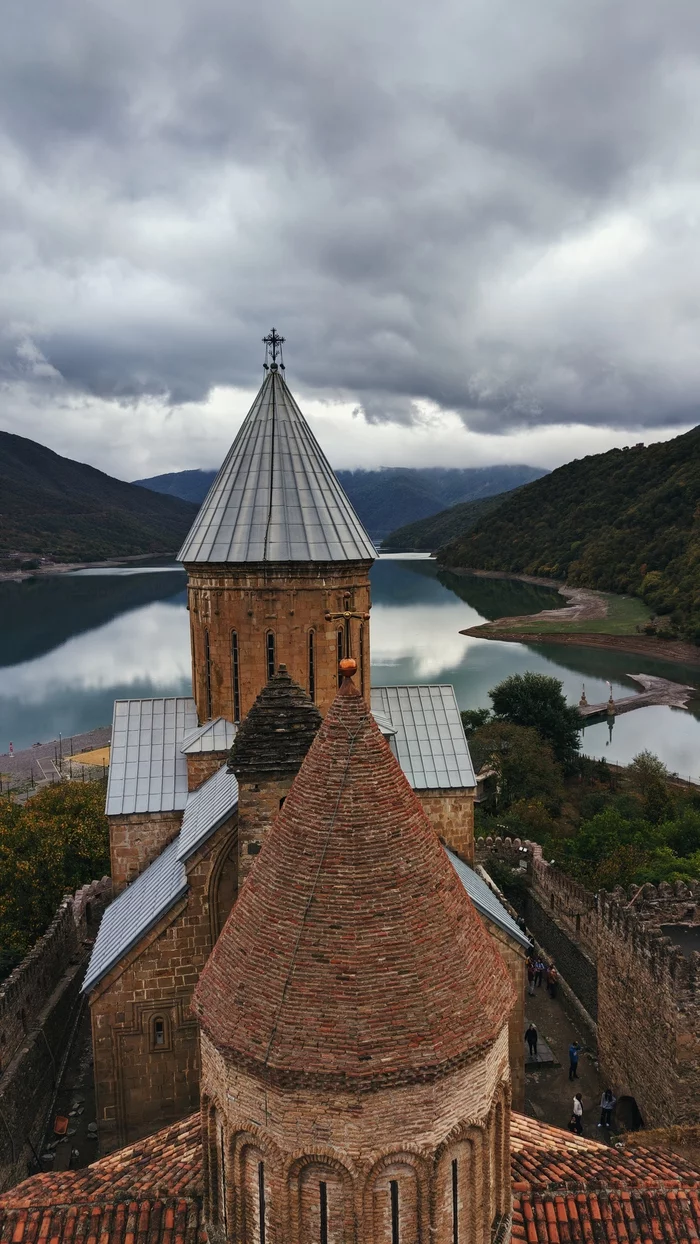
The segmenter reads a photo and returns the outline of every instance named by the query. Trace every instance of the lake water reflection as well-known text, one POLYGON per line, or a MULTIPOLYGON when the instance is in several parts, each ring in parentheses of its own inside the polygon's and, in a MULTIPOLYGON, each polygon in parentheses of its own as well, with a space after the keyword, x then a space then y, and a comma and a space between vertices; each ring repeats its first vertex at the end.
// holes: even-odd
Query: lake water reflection
MULTIPOLYGON (((11 739, 16 749, 53 738, 80 733, 110 721, 114 698, 190 693, 190 660, 184 572, 176 566, 138 566, 0 584, 0 752, 5 752, 11 739)), ((447 576, 441 581, 433 561, 382 559, 372 568, 372 679, 377 684, 452 682, 461 708, 488 706, 488 690, 508 674, 529 669, 552 674, 562 680, 569 701, 577 701, 584 681, 589 702, 607 699, 606 678, 611 680, 616 695, 630 694, 635 686, 624 675, 644 671, 700 685, 700 671, 626 654, 563 646, 506 644, 461 635, 459 630, 502 615, 530 612, 562 603, 562 598, 545 589, 512 581, 447 576)), ((697 780, 700 775, 700 699, 686 712, 659 706, 625 715, 615 722, 611 739, 605 722, 585 729, 585 752, 624 763, 645 746, 658 754, 671 769, 697 780)))

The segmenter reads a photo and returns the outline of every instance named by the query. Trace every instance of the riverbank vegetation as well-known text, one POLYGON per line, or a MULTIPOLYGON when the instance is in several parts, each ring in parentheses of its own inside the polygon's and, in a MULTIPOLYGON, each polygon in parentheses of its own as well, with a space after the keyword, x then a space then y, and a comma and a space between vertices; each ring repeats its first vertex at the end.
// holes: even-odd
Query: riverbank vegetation
POLYGON ((441 566, 485 569, 545 576, 606 591, 639 596, 652 611, 657 620, 646 624, 649 630, 669 637, 679 635, 700 645, 700 597, 696 588, 700 571, 700 427, 664 443, 615 450, 574 461, 521 488, 471 530, 444 546, 437 555, 441 566))
POLYGON ((108 821, 104 813, 104 784, 100 782, 66 782, 45 787, 23 804, 15 802, 8 796, 0 797, 0 965, 4 976, 47 929, 65 893, 72 893, 82 885, 110 873, 108 821))
MULTIPOLYGON (((518 695, 503 696, 502 688, 518 679, 525 684, 535 676, 560 688, 556 680, 527 674, 506 681, 490 693, 495 711, 478 710, 461 714, 476 770, 484 772, 485 797, 476 810, 476 833, 527 838, 542 844, 546 854, 568 874, 592 890, 652 882, 700 879, 700 790, 674 781, 659 759, 645 750, 627 768, 619 769, 569 751, 555 750, 556 737, 533 696, 529 713, 525 685, 518 695)), ((553 688, 548 693, 555 703, 553 688)))

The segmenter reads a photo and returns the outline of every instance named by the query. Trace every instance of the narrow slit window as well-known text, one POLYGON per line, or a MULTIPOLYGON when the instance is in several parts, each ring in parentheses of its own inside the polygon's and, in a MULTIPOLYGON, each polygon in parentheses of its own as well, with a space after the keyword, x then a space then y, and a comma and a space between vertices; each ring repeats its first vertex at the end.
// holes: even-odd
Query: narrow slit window
MULTIPOLYGON (((337 658, 338 664, 344 659, 344 633, 342 629, 339 629, 337 633, 337 658)), ((338 674, 338 685, 340 686, 342 682, 342 675, 339 669, 338 674)))
POLYGON ((227 1212, 226 1203, 227 1195, 226 1172, 226 1152, 225 1135, 222 1127, 220 1131, 220 1161, 221 1183, 220 1192, 221 1198, 220 1213, 220 1217, 224 1233, 226 1235, 227 1227, 227 1212))
POLYGON ((459 1244, 458 1207, 458 1164, 457 1159, 453 1159, 451 1165, 452 1189, 452 1219, 453 1223, 452 1240, 452 1244, 459 1244))
POLYGON ((233 714, 233 718, 234 722, 240 722, 240 679, 239 656, 239 645, 237 632, 233 631, 231 637, 232 686, 233 714))
POLYGON ((399 1188, 398 1181, 392 1180, 390 1183, 391 1225, 391 1244, 400 1244, 399 1229, 399 1188))
POLYGON ((315 632, 311 630, 308 637, 308 681, 309 695, 312 701, 315 701, 315 632))
POLYGON ((328 1210, 327 1183, 322 1180, 319 1185, 320 1207, 320 1244, 328 1244, 328 1210))
POLYGON ((171 1043, 168 1022, 164 1016, 154 1016, 150 1022, 150 1046, 153 1051, 160 1051, 168 1049, 171 1043))
POLYGON ((212 687, 211 670, 210 641, 208 629, 204 634, 205 675, 205 684, 206 710, 207 720, 211 720, 212 716, 212 687))
POLYGON ((272 678, 275 672, 275 636, 273 632, 269 631, 266 636, 266 649, 267 675, 268 679, 272 678))
POLYGON ((259 1244, 265 1244, 266 1238, 266 1226, 265 1222, 266 1210, 264 1162, 260 1161, 258 1164, 258 1208, 259 1230, 259 1244))

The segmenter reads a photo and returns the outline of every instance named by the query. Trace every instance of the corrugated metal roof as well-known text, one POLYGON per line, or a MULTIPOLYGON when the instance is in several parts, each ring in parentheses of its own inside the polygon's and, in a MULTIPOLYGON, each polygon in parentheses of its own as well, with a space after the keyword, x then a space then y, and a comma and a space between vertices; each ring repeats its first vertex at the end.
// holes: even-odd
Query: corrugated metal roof
POLYGON ((393 736, 397 734, 397 729, 389 718, 380 712, 373 710, 373 717, 381 732, 386 737, 393 736))
POLYGON ((487 884, 477 873, 448 848, 445 848, 446 853, 470 898, 479 913, 496 924, 513 938, 525 949, 530 949, 530 941, 487 884))
POLYGON ((197 726, 197 715, 194 701, 191 697, 115 700, 111 744, 111 751, 106 804, 106 815, 123 815, 138 812, 152 812, 184 809, 187 797, 187 762, 180 749, 184 736, 197 726))
POLYGON ((146 933, 187 889, 186 868, 177 855, 178 845, 177 838, 166 847, 151 865, 108 906, 102 918, 82 990, 87 993, 146 933))
POLYGON ((235 776, 224 766, 196 790, 189 793, 184 813, 178 841, 177 859, 184 860, 190 857, 206 840, 236 809, 238 801, 238 786, 235 776))
POLYGON ((410 784, 415 790, 475 787, 476 781, 453 687, 449 685, 373 687, 371 691, 371 711, 390 720, 397 731, 388 741, 410 784))
POLYGON ((190 754, 229 750, 235 737, 237 726, 220 716, 187 733, 182 740, 180 751, 185 755, 190 754))
POLYGON ((375 560, 376 550, 299 409, 280 371, 271 368, 198 514, 177 559, 185 563, 301 562, 375 560))

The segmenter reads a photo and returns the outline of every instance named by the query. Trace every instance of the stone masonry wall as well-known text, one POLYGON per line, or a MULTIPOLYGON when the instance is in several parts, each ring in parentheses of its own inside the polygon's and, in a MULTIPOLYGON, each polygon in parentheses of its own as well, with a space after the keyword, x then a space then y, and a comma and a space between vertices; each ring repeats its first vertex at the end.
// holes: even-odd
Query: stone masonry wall
POLYGON ((211 751, 191 754, 187 756, 188 791, 196 790, 209 778, 215 774, 226 762, 228 758, 228 751, 211 751))
POLYGON ((496 924, 482 916, 481 918, 505 961, 516 992, 516 1001, 509 1018, 509 1055, 513 1110, 524 1111, 525 1105, 525 1047, 524 1043, 525 1021, 525 996, 527 976, 525 951, 507 934, 496 924))
POLYGON ((3 1058, 0 1073, 0 1191, 12 1186, 36 1168, 32 1163, 40 1148, 63 1059, 69 1053, 71 1037, 80 1009, 79 989, 84 971, 87 951, 105 905, 112 893, 109 877, 101 879, 64 898, 49 928, 0 988, 0 1049, 3 1058))
POLYGON ((212 949, 217 887, 223 886, 232 899, 236 892, 235 878, 225 878, 221 865, 237 869, 237 856, 230 849, 236 833, 235 813, 187 864, 188 892, 111 972, 97 984, 90 997, 100 1153, 106 1153, 161 1128, 196 1109, 199 1097, 199 1057, 197 1025, 190 1009, 193 988, 212 949))
POLYGON ((321 565, 249 566, 236 569, 230 565, 187 565, 194 696, 200 723, 222 714, 228 721, 243 720, 268 679, 267 634, 274 635, 274 668, 284 663, 295 682, 309 691, 309 634, 314 636, 315 701, 324 713, 334 698, 338 688, 338 632, 345 634, 345 620, 325 616, 347 611, 356 616, 348 619, 350 653, 358 662, 358 685, 368 699, 370 684, 369 622, 363 618, 370 610, 369 562, 321 565), (232 636, 235 632, 238 644, 238 714, 234 702, 234 678, 232 662, 232 636))
POLYGON ((636 913, 608 894, 599 896, 599 1060, 604 1077, 611 1082, 617 1094, 633 1097, 647 1127, 700 1122, 700 954, 688 959, 654 928, 644 930, 636 913))
POLYGON ((423 790, 415 792, 418 797, 425 812, 439 837, 468 864, 474 865, 474 790, 469 788, 459 790, 423 790))
POLYGON ((700 952, 684 954, 661 931, 668 926, 692 927, 700 924, 700 883, 631 886, 627 892, 619 888, 612 894, 593 895, 543 860, 541 846, 525 841, 495 838, 478 840, 475 855, 487 868, 492 855, 515 864, 525 859, 531 884, 526 918, 541 945, 552 955, 562 976, 588 1011, 597 1018, 598 1053, 602 1075, 619 1097, 633 1097, 646 1127, 700 1122, 700 952), (582 961, 596 971, 596 1012, 590 1009, 591 984, 582 961))
POLYGON ((181 811, 141 813, 109 817, 111 874, 115 897, 143 872, 175 837, 179 831, 183 815, 181 811))
POLYGON ((238 827, 239 855, 239 887, 243 884, 249 873, 261 846, 266 833, 277 814, 292 784, 293 775, 274 780, 270 779, 256 783, 239 780, 238 827))

